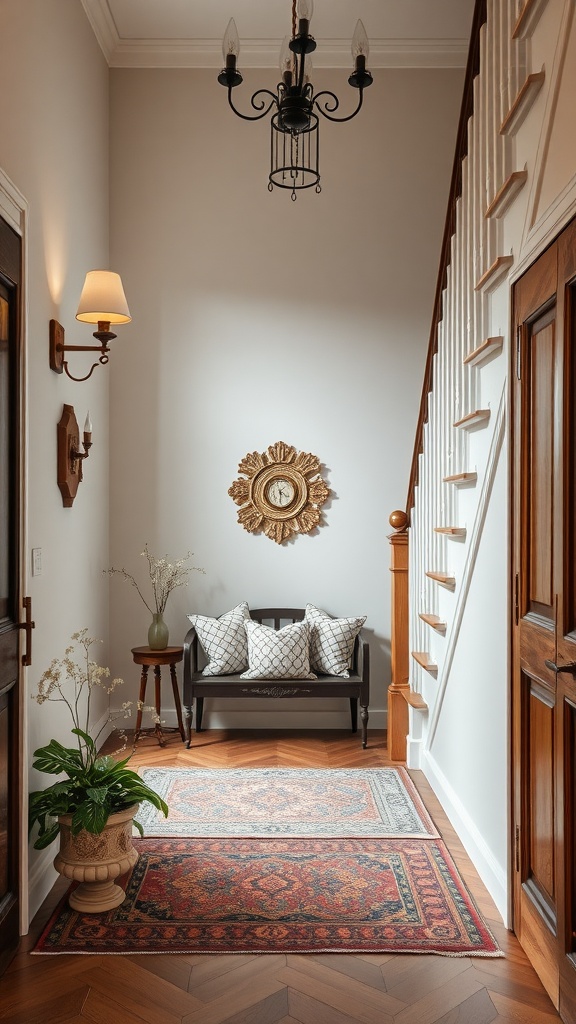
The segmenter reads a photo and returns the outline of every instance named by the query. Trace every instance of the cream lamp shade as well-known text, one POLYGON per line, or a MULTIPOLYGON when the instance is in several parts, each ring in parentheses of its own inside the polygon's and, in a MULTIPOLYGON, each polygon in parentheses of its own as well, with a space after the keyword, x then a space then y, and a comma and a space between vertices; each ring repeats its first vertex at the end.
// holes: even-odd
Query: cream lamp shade
POLYGON ((131 321, 131 317, 128 307, 120 275, 114 272, 99 270, 95 270, 87 272, 75 318, 86 323, 108 322, 110 324, 124 324, 131 321))

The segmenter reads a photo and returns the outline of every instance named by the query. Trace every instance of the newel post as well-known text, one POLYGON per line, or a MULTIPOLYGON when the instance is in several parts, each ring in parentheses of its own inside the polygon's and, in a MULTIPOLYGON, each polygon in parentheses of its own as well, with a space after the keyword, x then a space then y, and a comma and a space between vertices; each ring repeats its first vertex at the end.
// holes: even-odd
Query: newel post
POLYGON ((398 510, 390 514, 389 521, 395 532, 389 536, 391 547, 392 598, 391 603, 391 681, 388 691, 388 752, 391 760, 406 761, 406 741, 409 727, 408 704, 405 695, 410 690, 409 677, 409 647, 408 618, 409 612, 408 569, 409 555, 407 526, 408 518, 405 512, 398 510))

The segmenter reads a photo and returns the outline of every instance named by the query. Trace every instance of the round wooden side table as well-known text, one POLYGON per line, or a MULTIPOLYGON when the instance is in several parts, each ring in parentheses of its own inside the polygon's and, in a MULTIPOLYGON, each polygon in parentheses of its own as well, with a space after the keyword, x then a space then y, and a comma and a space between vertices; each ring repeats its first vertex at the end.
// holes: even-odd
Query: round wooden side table
MULTIPOLYGON (((139 697, 140 707, 137 714, 134 742, 135 745, 141 732, 142 714, 142 706, 145 702, 146 687, 149 667, 154 666, 155 688, 155 708, 159 720, 161 715, 161 666, 169 666, 173 693, 178 723, 178 729, 183 742, 186 738, 182 716, 181 704, 176 673, 176 664, 183 659, 183 646, 169 646, 162 650, 153 650, 147 646, 132 648, 133 661, 142 667, 139 697)), ((165 745, 165 741, 160 721, 156 722, 154 732, 161 747, 165 745)))

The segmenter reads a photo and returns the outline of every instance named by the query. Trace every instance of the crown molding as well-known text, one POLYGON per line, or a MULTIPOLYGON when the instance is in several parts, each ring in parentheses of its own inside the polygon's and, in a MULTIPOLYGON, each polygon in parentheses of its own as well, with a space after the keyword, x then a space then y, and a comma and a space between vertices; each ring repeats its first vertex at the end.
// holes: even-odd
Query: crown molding
MULTIPOLYGON (((111 67, 188 68, 205 68, 220 69, 222 65, 221 40, 134 39, 136 40, 121 40, 107 58, 111 67)), ((369 64, 371 70, 382 68, 463 68, 466 64, 468 45, 466 40, 401 39, 397 40, 371 40, 369 64)), ((254 40, 242 40, 239 67, 243 70, 249 68, 277 68, 281 39, 254 40)), ((323 40, 314 55, 314 68, 351 68, 350 41, 323 40)))
POLYGON ((84 10, 108 64, 110 65, 114 53, 121 41, 113 18, 111 14, 107 0, 81 0, 84 10))
MULTIPOLYGON (((221 39, 121 39, 106 0, 81 0, 82 4, 98 42, 110 67, 119 68, 207 68, 220 69, 222 65, 221 39)), ((370 39, 370 68, 462 68, 467 65, 468 39, 409 39, 370 39)), ((240 68, 277 68, 281 39, 246 39, 241 42, 240 68)), ((351 68, 350 40, 327 39, 321 40, 314 56, 314 66, 318 68, 351 68)))

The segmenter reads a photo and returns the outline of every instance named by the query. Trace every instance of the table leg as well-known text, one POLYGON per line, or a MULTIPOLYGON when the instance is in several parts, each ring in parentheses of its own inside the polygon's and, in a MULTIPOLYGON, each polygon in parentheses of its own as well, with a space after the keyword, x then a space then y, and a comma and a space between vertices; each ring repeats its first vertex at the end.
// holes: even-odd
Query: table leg
POLYGON ((170 673, 174 700, 177 716, 178 726, 182 741, 185 742, 186 737, 184 727, 182 716, 181 705, 176 672, 176 666, 174 662, 170 666, 170 673))
POLYGON ((154 665, 155 685, 155 704, 157 719, 155 731, 160 746, 165 746, 165 741, 161 726, 160 718, 161 716, 161 665, 154 665))
POLYGON ((142 708, 145 702, 148 669, 148 665, 143 665, 141 675, 137 717, 136 720, 136 725, 133 742, 135 746, 141 730, 142 716, 142 708))

